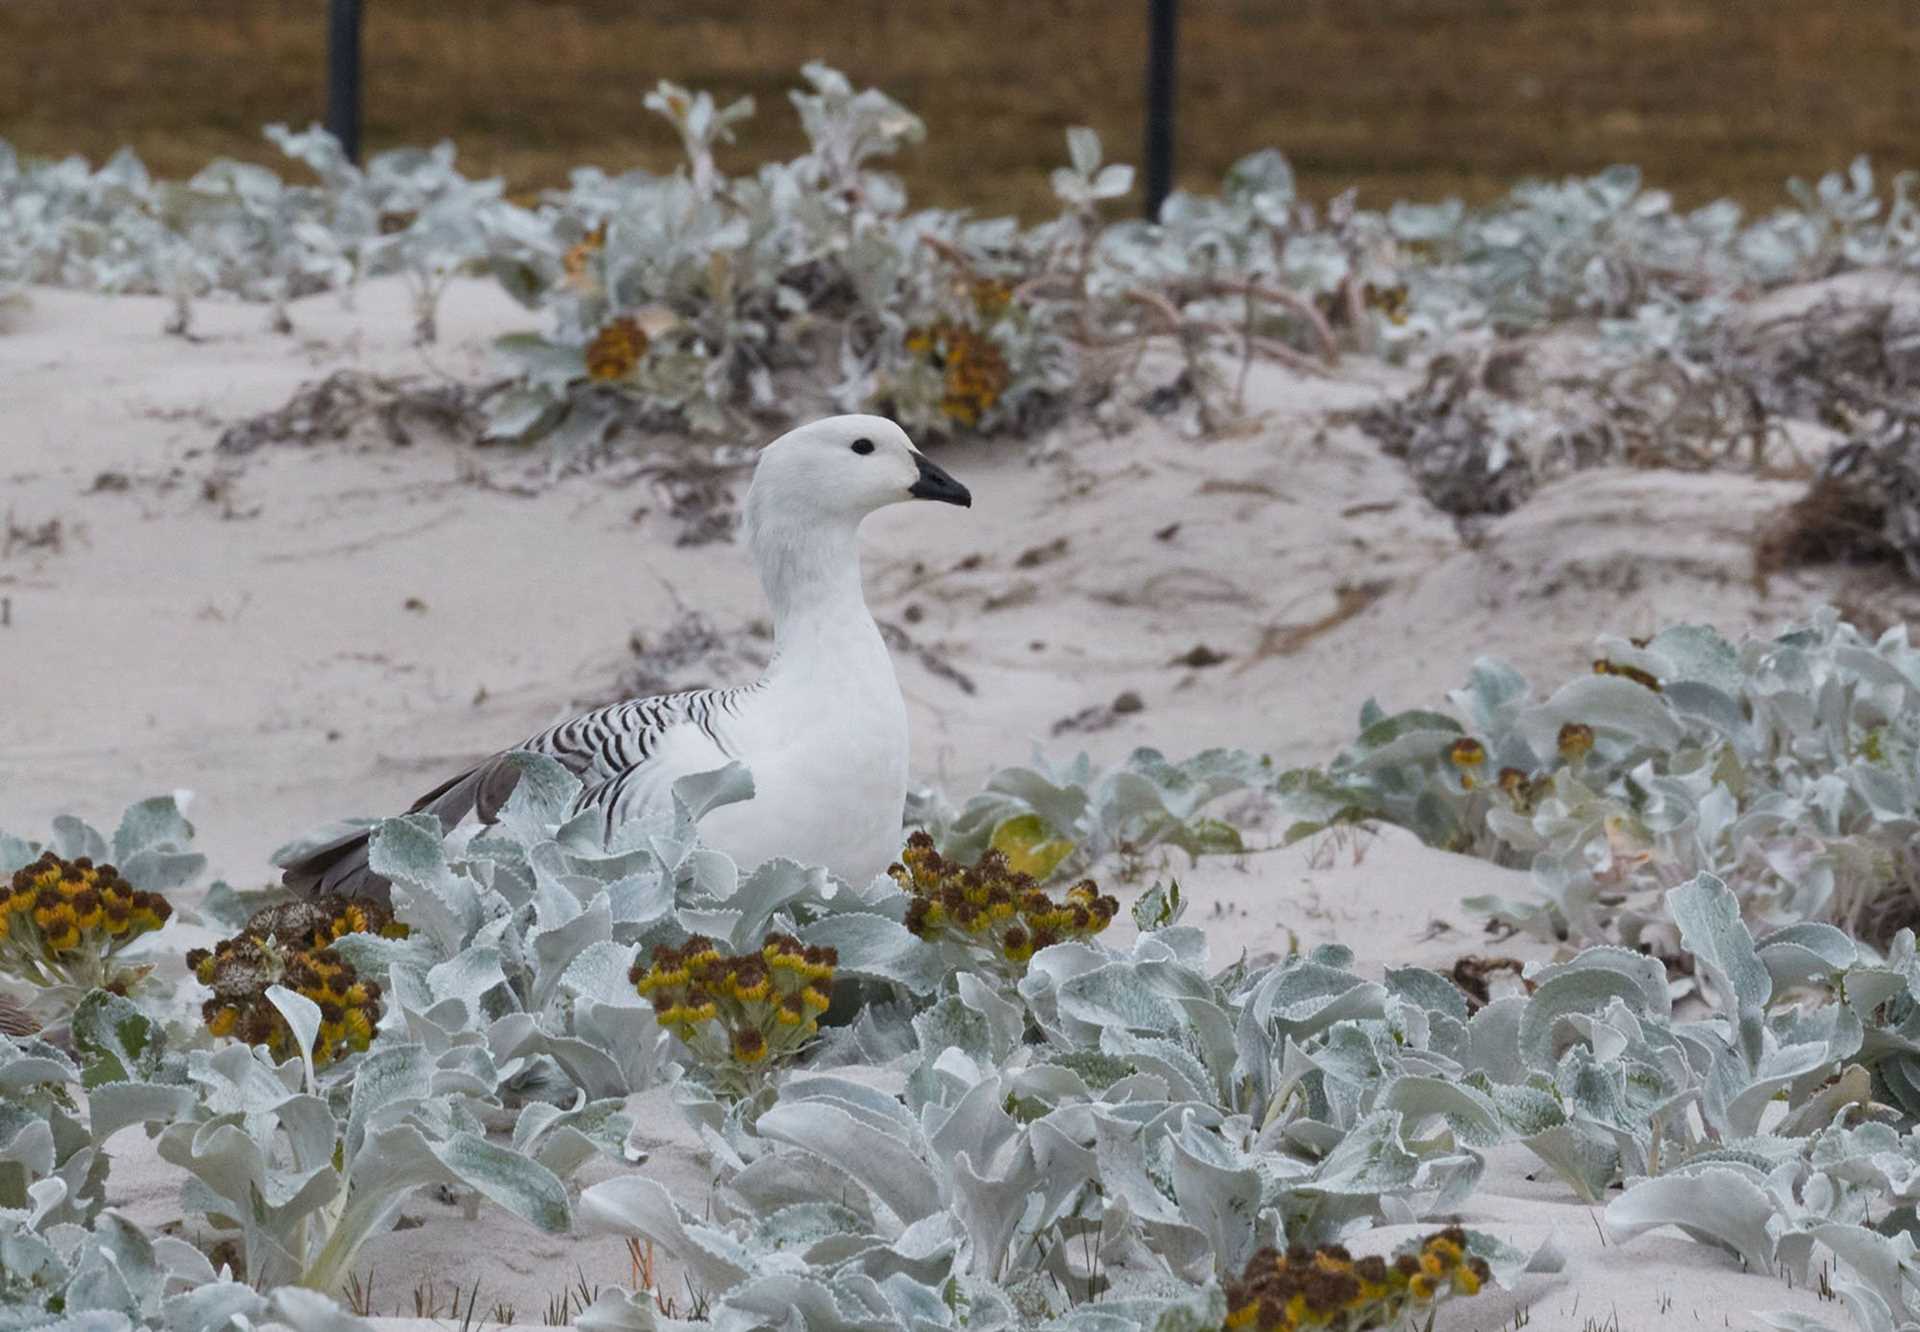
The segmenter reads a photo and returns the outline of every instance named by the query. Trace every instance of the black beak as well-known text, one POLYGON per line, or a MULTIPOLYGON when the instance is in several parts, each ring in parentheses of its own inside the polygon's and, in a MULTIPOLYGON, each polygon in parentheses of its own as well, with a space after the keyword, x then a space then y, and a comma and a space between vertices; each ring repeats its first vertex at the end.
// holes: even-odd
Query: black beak
POLYGON ((916 455, 919 475, 917 480, 909 488, 908 494, 916 498, 951 503, 966 507, 971 507, 971 495, 967 488, 922 455, 916 455))

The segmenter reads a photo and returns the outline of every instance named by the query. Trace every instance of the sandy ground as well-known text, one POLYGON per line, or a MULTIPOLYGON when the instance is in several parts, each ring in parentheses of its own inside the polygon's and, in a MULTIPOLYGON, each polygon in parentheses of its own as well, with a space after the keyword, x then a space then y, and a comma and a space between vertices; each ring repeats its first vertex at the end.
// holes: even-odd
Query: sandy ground
MULTIPOLYGON (((36 836, 62 811, 110 825, 128 801, 184 787, 213 873, 243 887, 263 882, 273 847, 332 817, 395 811, 458 766, 522 739, 581 700, 605 699, 634 660, 630 639, 656 645, 689 607, 707 615, 727 649, 677 667, 676 684, 717 682, 748 668, 763 607, 743 550, 727 543, 680 547, 664 494, 629 466, 519 494, 534 458, 424 437, 398 448, 374 430, 312 448, 267 447, 237 461, 213 452, 220 429, 339 367, 478 380, 489 372, 488 338, 530 321, 488 284, 456 285, 443 308, 439 347, 410 348, 403 291, 384 282, 362 290, 352 311, 328 296, 297 304, 293 337, 265 335, 259 308, 202 306, 193 342, 161 336, 162 302, 37 290, 0 343, 0 827, 36 836)), ((975 508, 885 511, 867 524, 867 588, 876 614, 965 677, 968 687, 901 652, 916 775, 964 798, 994 766, 1085 747, 1104 760, 1146 743, 1177 756, 1220 743, 1258 748, 1287 765, 1330 757, 1369 695, 1391 708, 1437 702, 1481 654, 1501 655, 1547 685, 1584 666, 1591 636, 1705 618, 1730 633, 1772 626, 1836 595, 1909 619, 1916 597, 1825 571, 1754 583, 1749 536, 1798 486, 1725 475, 1599 471, 1554 484, 1470 541, 1420 498, 1401 465, 1329 416, 1408 382, 1405 372, 1354 360, 1329 379, 1256 368, 1243 420, 1214 440, 1193 443, 1154 423, 1114 438, 1080 427, 1041 442, 954 446, 939 460, 974 489, 975 508), (1056 724, 1132 691, 1144 706, 1101 729, 1054 734, 1056 724), (1224 659, 1206 668, 1175 663, 1201 644, 1224 659)), ((1505 871, 1430 851, 1394 832, 1178 869, 1221 961, 1333 938, 1356 948, 1363 963, 1447 965, 1487 943, 1457 904, 1468 893, 1518 890, 1505 871)), ((1746 1311, 1790 1307, 1843 1322, 1840 1311, 1675 1236, 1609 1246, 1589 1212, 1518 1152, 1499 1154, 1470 1222, 1526 1242, 1554 1234, 1570 1259, 1565 1273, 1449 1311, 1442 1328, 1559 1327, 1758 1326, 1746 1311)), ((565 1281, 625 1281, 626 1251, 614 1240, 550 1241, 499 1217, 420 1200, 417 1226, 380 1241, 374 1267, 380 1308, 410 1303, 413 1282, 471 1283, 533 1322, 565 1281)), ((119 1201, 148 1223, 175 1215, 175 1186, 134 1133, 116 1140, 119 1201)), ((706 1176, 658 1104, 644 1115, 657 1171, 697 1197, 706 1176)))

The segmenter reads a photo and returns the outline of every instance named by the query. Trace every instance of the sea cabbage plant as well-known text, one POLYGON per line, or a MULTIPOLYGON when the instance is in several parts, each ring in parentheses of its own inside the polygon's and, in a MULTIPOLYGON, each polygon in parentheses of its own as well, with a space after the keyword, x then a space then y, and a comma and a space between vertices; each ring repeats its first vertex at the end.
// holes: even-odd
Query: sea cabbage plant
POLYGON ((89 1228, 51 1222, 42 1211, 32 1208, 17 1214, 0 1212, 0 1328, 60 1332, 223 1332, 234 1327, 288 1328, 296 1332, 371 1332, 373 1324, 349 1314, 330 1295, 289 1285, 265 1293, 234 1279, 229 1268, 216 1269, 198 1249, 180 1237, 150 1235, 124 1215, 108 1210, 89 1228))
POLYGON ((46 1223, 89 1222, 101 1206, 108 1162, 89 1132, 84 1107, 69 1090, 81 1081, 81 1072, 66 1052, 41 1039, 16 1040, 0 1035, 0 1212, 34 1209, 46 1223))
MULTIPOLYGON (((1829 925, 1801 925, 1754 938, 1740 918, 1738 905, 1726 887, 1704 877, 1669 894, 1686 945, 1709 980, 1715 1015, 1674 1031, 1691 1047, 1705 1047, 1689 1097, 1711 1138, 1663 1159, 1643 1154, 1627 1174, 1627 1188, 1607 1205, 1607 1227, 1621 1241, 1667 1225, 1725 1250, 1748 1269, 1808 1282, 1817 1263, 1837 1269, 1831 1283, 1862 1332, 1891 1332, 1920 1316, 1911 1228, 1920 1177, 1920 1098, 1915 1097, 1912 987, 1920 977, 1911 930, 1901 930, 1887 958, 1877 958, 1829 925)), ((1822 1324, 1802 1315, 1773 1314, 1771 1325, 1808 1332, 1822 1324)), ((1676 1121, 1654 1121, 1655 1138, 1676 1121)))
POLYGON ((290 158, 311 168, 323 184, 293 236, 293 247, 307 270, 326 274, 329 286, 345 286, 367 277, 396 273, 406 282, 411 298, 416 342, 431 343, 437 339, 439 302, 454 277, 483 272, 500 246, 526 235, 535 224, 529 212, 505 201, 499 179, 471 180, 457 169, 455 145, 444 141, 429 149, 401 148, 372 155, 363 168, 349 159, 331 134, 316 125, 298 133, 276 123, 265 128, 266 136, 290 158))
MULTIPOLYGON (((95 990, 76 1013, 71 1035, 80 1060, 46 1042, 0 1040, 0 1174, 0 1329, 66 1328, 105 1332, 157 1327, 174 1332, 218 1332, 236 1325, 280 1325, 317 1332, 365 1332, 368 1325, 347 1315, 329 1295, 295 1286, 264 1290, 238 1280, 181 1237, 148 1234, 118 1211, 101 1209, 108 1170, 107 1139, 133 1122, 186 1108, 193 1096, 179 1081, 186 1063, 166 1050, 156 1027, 126 999, 95 990)), ((256 1194, 247 1204, 271 1208, 273 1201, 256 1194)))
POLYGON ((68 1016, 91 988, 110 987, 123 991, 142 986, 155 993, 166 988, 149 980, 157 953, 156 934, 173 914, 166 895, 191 887, 204 871, 206 857, 192 849, 193 828, 184 816, 185 792, 141 801, 126 810, 110 839, 76 815, 58 815, 45 842, 0 832, 0 994, 55 1024, 68 1016))
POLYGON ((1705 626, 1677 625, 1644 642, 1600 639, 1593 671, 1539 700, 1514 670, 1491 660, 1477 664, 1465 688, 1449 696, 1451 710, 1388 714, 1369 703, 1358 740, 1325 768, 1287 773, 1277 783, 1296 838, 1341 821, 1377 819, 1403 824, 1437 846, 1533 869, 1536 900, 1478 899, 1471 903, 1504 923, 1548 939, 1614 943, 1670 955, 1676 942, 1663 893, 1705 871, 1730 885, 1750 922, 1768 928, 1824 920, 1855 936, 1886 941, 1913 886, 1920 735, 1920 657, 1902 625, 1872 639, 1828 609, 1798 628, 1734 643, 1705 626))
POLYGON ((1247 849, 1238 828, 1209 807, 1230 795, 1258 795, 1273 781, 1269 760, 1241 750, 1213 749, 1174 763, 1154 749, 1140 748, 1112 767, 1098 771, 1084 753, 1060 765, 1037 753, 1031 765, 999 769, 958 811, 933 790, 918 791, 909 802, 908 821, 927 829, 948 859, 971 861, 990 849, 1006 853, 1014 869, 1042 879, 1069 877, 1114 854, 1138 855, 1158 846, 1177 847, 1192 856, 1237 853, 1247 849))
MULTIPOLYGON (((1125 954, 1080 941, 1040 951, 1019 986, 968 971, 912 1019, 913 1042, 888 1063, 893 1082, 798 1070, 750 1106, 727 1107, 699 1096, 681 1098, 713 1153, 716 1189, 704 1207, 638 1175, 593 1185, 581 1198, 589 1225, 646 1238, 670 1251, 714 1296, 715 1321, 751 1327, 783 1298, 832 1319, 854 1319, 908 1293, 931 1308, 942 1290, 974 1327, 1024 1320, 1126 1318, 1130 1325, 1201 1326, 1224 1320, 1220 1280, 1238 1275, 1262 1246, 1334 1243, 1384 1219, 1409 1220, 1458 1208, 1482 1169, 1475 1145, 1503 1136, 1492 1114, 1481 1123, 1448 1087, 1467 1045, 1464 998, 1432 973, 1402 973, 1380 985, 1349 973, 1350 955, 1334 948, 1257 973, 1208 977, 1201 933, 1177 924, 1148 932, 1125 954)), ((1508 1282, 1533 1259, 1477 1235, 1471 1245, 1508 1282)))
POLYGON ((129 1001, 97 991, 75 1018, 75 1040, 92 1058, 85 1075, 93 1140, 103 1144, 122 1129, 142 1125, 157 1138, 158 1154, 187 1175, 181 1207, 236 1240, 248 1282, 261 1291, 292 1283, 327 1292, 338 1290, 361 1246, 387 1229, 408 1197, 421 1186, 443 1184, 466 1190, 551 1233, 567 1231, 571 1212, 563 1178, 598 1151, 618 1155, 629 1125, 617 1101, 593 1103, 581 1095, 570 1109, 530 1103, 514 1120, 509 1144, 490 1141, 480 1111, 497 1107, 495 1070, 471 1049, 436 1050, 424 1041, 391 1040, 367 1055, 344 1060, 321 1078, 311 1054, 322 1021, 319 1005, 290 990, 276 986, 268 993, 294 1032, 300 1056, 277 1062, 264 1048, 239 1044, 171 1053, 166 1032, 129 1001))

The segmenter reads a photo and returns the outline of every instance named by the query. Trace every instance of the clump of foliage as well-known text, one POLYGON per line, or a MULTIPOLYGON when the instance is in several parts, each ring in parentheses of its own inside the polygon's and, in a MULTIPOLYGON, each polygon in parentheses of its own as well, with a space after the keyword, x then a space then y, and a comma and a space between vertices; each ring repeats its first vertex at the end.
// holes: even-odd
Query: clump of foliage
POLYGON ((1299 1332, 1305 1329, 1351 1332, 1394 1327, 1404 1318, 1430 1309, 1448 1295, 1477 1295, 1492 1276, 1487 1261, 1466 1251, 1467 1235, 1459 1228, 1447 1228, 1407 1248, 1390 1261, 1377 1255, 1355 1259, 1344 1246, 1291 1247, 1283 1253, 1267 1247, 1254 1255, 1240 1279, 1227 1285, 1226 1332, 1299 1332))
POLYGON ((1338 822, 1375 819, 1407 826, 1432 845, 1534 870, 1538 901, 1476 900, 1497 919, 1549 939, 1618 943, 1670 955, 1676 940, 1663 906, 1665 891, 1705 871, 1730 884, 1749 920, 1772 926, 1828 920, 1858 936, 1885 942, 1907 921, 1919 794, 1913 760, 1920 742, 1920 658, 1902 626, 1872 640, 1828 610, 1804 627, 1734 643, 1703 626, 1676 626, 1642 642, 1602 638, 1593 671, 1539 701, 1511 667, 1482 660, 1447 712, 1419 710, 1390 715, 1371 703, 1362 711, 1360 737, 1325 769, 1288 773, 1277 783, 1296 839, 1338 822))
POLYGON ((1192 856, 1238 853, 1247 849, 1238 827, 1214 813, 1215 803, 1231 796, 1258 797, 1274 780, 1269 759, 1243 751, 1214 748, 1175 763, 1156 750, 1141 747, 1113 766, 1098 771, 1085 753, 1059 765, 1037 755, 1032 765, 1000 769, 956 812, 936 792, 917 792, 910 798, 907 822, 930 832, 948 860, 967 864, 991 850, 1002 852, 1012 870, 1045 882, 1063 880, 1112 855, 1135 861, 1158 848, 1177 848, 1192 856))
POLYGON ((27 1011, 10 1019, 10 1026, 55 1025, 71 1013, 90 989, 165 989, 151 977, 152 964, 142 959, 173 915, 168 895, 192 883, 204 868, 205 858, 191 849, 193 832, 174 796, 145 800, 127 809, 110 839, 76 816, 62 815, 53 820, 52 836, 44 843, 0 832, 0 994, 27 1011))
MULTIPOLYGON (((291 1057, 279 1058, 265 1045, 230 1043, 209 1051, 192 1029, 171 1031, 127 1001, 95 992, 74 1018, 74 1040, 85 1055, 91 1130, 97 1143, 134 1124, 157 1135, 157 1154, 184 1174, 181 1211, 232 1243, 247 1281, 263 1292, 296 1283, 318 1292, 338 1289, 363 1246, 393 1225, 402 1206, 417 1189, 442 1185, 483 1197, 542 1230, 562 1234, 571 1222, 565 1176, 596 1153, 616 1154, 630 1124, 615 1102, 528 1106, 508 1115, 510 1139, 490 1141, 484 1117, 503 1112, 485 1052, 470 1045, 436 1048, 393 1029, 363 1056, 321 1064, 323 1013, 320 1004, 285 985, 269 985, 263 995, 291 1031, 291 1057)), ((215 1275, 195 1253, 204 1282, 215 1275)))
POLYGON ((840 73, 816 63, 802 70, 806 86, 791 96, 810 146, 800 157, 735 177, 721 172, 714 154, 754 111, 751 98, 718 107, 710 95, 663 82, 646 103, 682 137, 687 168, 670 178, 578 172, 571 190, 549 194, 530 225, 495 253, 494 268, 513 295, 548 317, 546 332, 503 339, 501 349, 520 374, 520 387, 490 404, 493 435, 503 438, 552 438, 564 454, 593 449, 626 425, 713 433, 737 428, 750 414, 859 407, 883 410, 924 433, 999 429, 1053 409, 1069 379, 1066 342, 1048 307, 1003 278, 1020 231, 1012 222, 975 223, 944 214, 907 214, 905 194, 878 162, 924 136, 919 119, 878 90, 856 90, 840 73))
MULTIPOLYGON (((1578 318, 1603 320, 1610 334, 1661 358, 1759 290, 1851 269, 1920 267, 1920 215, 1909 175, 1882 186, 1863 159, 1814 183, 1790 182, 1788 205, 1753 219, 1726 200, 1687 212, 1625 165, 1584 178, 1525 182, 1481 209, 1453 200, 1362 209, 1352 191, 1320 204, 1301 198, 1287 158, 1270 148, 1237 161, 1214 194, 1174 193, 1154 220, 1109 220, 1101 210, 1132 188, 1132 168, 1105 160, 1097 134, 1075 127, 1051 182, 1059 213, 1035 224, 911 207, 885 160, 923 139, 922 121, 897 101, 814 62, 790 98, 807 142, 800 155, 729 174, 717 157, 756 109, 663 81, 646 101, 680 136, 685 162, 672 176, 582 168, 531 208, 506 201, 499 181, 466 178, 449 144, 384 152, 357 166, 322 129, 266 131, 317 183, 291 183, 267 168, 220 160, 186 182, 155 181, 128 151, 102 165, 24 160, 0 142, 0 293, 36 281, 171 296, 173 329, 186 331, 193 301, 214 293, 269 303, 282 330, 295 296, 395 273, 410 287, 416 337, 433 339, 439 298, 458 274, 489 273, 545 325, 501 342, 515 383, 483 402, 490 438, 549 441, 563 459, 591 455, 624 429, 731 435, 760 418, 801 419, 831 408, 885 411, 922 434, 1031 430, 1072 410, 1123 428, 1149 403, 1174 404, 1197 430, 1216 422, 1229 394, 1218 361, 1266 358, 1313 371, 1351 349, 1398 357, 1464 332, 1507 331, 1578 318)), ((1508 430, 1491 452, 1454 430, 1437 470, 1505 473, 1508 430)), ((1634 423, 1611 436, 1602 417, 1593 429, 1547 432, 1635 447, 1634 423)))
POLYGON ((14 871, 6 896, 0 898, 0 973, 37 986, 57 985, 125 990, 142 972, 121 968, 119 954, 143 935, 161 928, 173 912, 164 896, 134 888, 112 864, 95 865, 88 856, 67 860, 48 850, 30 864, 14 871))
MULTIPOLYGON (((1602 1022, 1591 1029, 1612 1060, 1624 1054, 1627 1097, 1582 1095, 1589 1144, 1610 1136, 1606 1124, 1632 1128, 1635 1152, 1625 1171, 1625 1190, 1606 1205, 1606 1226, 1617 1242, 1669 1225, 1726 1251, 1751 1272, 1780 1274, 1803 1286, 1824 1266, 1861 1332, 1891 1332, 1920 1316, 1909 1274, 1916 1250, 1909 1230, 1920 1154, 1920 1086, 1912 1066, 1917 971, 1913 931, 1901 930, 1882 959, 1828 925, 1799 925, 1754 937, 1726 887, 1704 877, 1667 895, 1685 947, 1708 987, 1714 1016, 1703 1022, 1679 1022, 1650 1013, 1639 1025, 1623 1020, 1633 1001, 1608 1000, 1602 1022), (1689 1106, 1703 1118, 1706 1134, 1686 1122, 1689 1106)), ((1568 972, 1521 1004, 1598 1013, 1599 988, 1585 981, 1590 997, 1573 1005, 1568 972)), ((1769 1324, 1805 1330, 1823 1325, 1802 1315, 1774 1314, 1769 1324)), ((1521 1035, 1544 1030, 1539 1019, 1518 1012, 1521 1035)), ((1604 963, 1609 950, 1593 949, 1575 959, 1604 963)), ((1601 1047, 1584 1043, 1590 1064, 1601 1047)), ((1591 1155, 1567 1153, 1567 1166, 1591 1155)))
MULTIPOLYGON (((960 969, 912 1015, 906 1046, 886 1044, 908 1076, 898 1095, 828 1069, 796 1071, 748 1114, 686 1103, 716 1152, 713 1204, 701 1213, 642 1175, 610 1180, 583 1193, 581 1212, 592 1226, 657 1242, 714 1292, 715 1315, 775 1309, 779 1300, 818 1301, 879 1282, 888 1307, 965 1308, 968 1326, 1007 1327, 1055 1319, 1122 1319, 1125 1326, 1221 1326, 1230 1310, 1222 1289, 1260 1249, 1339 1244, 1390 1217, 1404 1220, 1457 1210, 1506 1131, 1490 1108, 1454 1090, 1470 1058, 1464 999, 1436 975, 1406 969, 1378 983, 1352 974, 1350 954, 1331 947, 1266 968, 1209 974, 1201 932, 1173 923, 1149 931, 1125 952, 1067 940, 1037 954, 1016 986, 996 974, 960 969), (804 1244, 805 1274, 786 1270, 779 1255, 804 1244), (797 1196, 825 1205, 795 1210, 797 1196)), ((1458 1265, 1509 1282, 1535 1260, 1481 1235, 1462 1234, 1458 1265)), ((875 1048, 888 1041, 883 1010, 865 1014, 848 1039, 875 1048)))
POLYGON ((1832 283, 1824 299, 1766 319, 1718 300, 1679 310, 1653 305, 1578 344, 1578 365, 1566 365, 1567 347, 1552 334, 1447 348, 1428 363, 1423 383, 1404 394, 1344 415, 1407 465, 1425 497, 1438 508, 1463 519, 1511 511, 1542 484, 1594 467, 1730 471, 1810 479, 1809 493, 1759 543, 1762 570, 1837 560, 1894 560, 1913 573, 1920 558, 1910 554, 1902 462, 1920 433, 1920 359, 1914 351, 1920 324, 1913 311, 1843 283, 1832 283))
MULTIPOLYGON (((1876 950, 1824 921, 1762 919, 1754 885, 1695 871, 1640 904, 1663 956, 1604 943, 1527 971, 1528 987, 1477 1008, 1443 975, 1412 966, 1363 975, 1342 947, 1216 970, 1174 887, 1144 893, 1126 949, 1089 934, 1034 948, 1018 975, 948 913, 1018 904, 1010 852, 934 855, 935 837, 913 838, 895 877, 852 886, 783 860, 746 872, 698 842, 700 815, 752 789, 738 767, 680 781, 673 807, 614 834, 569 812, 579 784, 552 762, 526 757, 496 825, 472 835, 414 815, 377 824, 370 852, 407 936, 333 902, 253 914, 272 946, 330 950, 382 984, 389 1012, 361 1056, 319 1062, 324 1007, 284 983, 263 990, 294 1036, 286 1051, 183 1040, 127 998, 93 991, 73 1017, 73 1057, 40 1042, 0 1042, 0 1289, 33 1315, 87 1313, 210 1332, 238 1317, 322 1326, 334 1305, 289 1294, 289 1282, 332 1290, 413 1189, 438 1183, 476 1191, 550 1233, 578 1225, 659 1246, 702 1288, 715 1326, 1133 1329, 1378 1327, 1557 1263, 1456 1225, 1496 1148, 1523 1145, 1605 1218, 1617 1241, 1666 1224, 1801 1283, 1820 1264, 1869 1332, 1911 1322, 1912 1207, 1920 1200, 1920 964, 1910 929, 1876 950), (99 1205, 104 1143, 136 1123, 157 1134, 160 1156, 191 1175, 181 1209, 236 1240, 252 1291, 178 1240, 150 1237, 99 1205), (678 1196, 645 1171, 615 1171, 570 1200, 564 1178, 594 1155, 620 1156, 628 1092, 670 1077, 714 1178, 704 1200, 678 1196), (882 982, 885 996, 808 1042, 830 984, 841 977, 882 982), (1441 1227, 1388 1258, 1353 1258, 1365 1232, 1387 1224, 1441 1227)), ((1640 646, 1610 642, 1556 711, 1482 673, 1451 728, 1426 722, 1374 740, 1395 762, 1344 767, 1339 781, 1519 838, 1522 786, 1540 818, 1576 786, 1652 825, 1697 769, 1673 748, 1699 714, 1745 725, 1704 770, 1784 773, 1845 742, 1849 760, 1805 779, 1831 816, 1848 790, 1891 796, 1863 772, 1907 742, 1887 714, 1919 675, 1891 637, 1866 644, 1825 623, 1754 646, 1676 630, 1640 646)), ((1007 777, 965 828, 983 844, 1016 819, 1015 849, 1058 862, 1120 826, 1187 829, 1205 800, 1265 771, 1243 755, 1044 780, 1007 777)), ((596 1327, 659 1327, 660 1291, 605 1291, 580 1320, 596 1327)), ((1053 912, 1105 910, 1092 893, 1045 895, 1053 912)), ((1811 824, 1768 792, 1757 812, 1811 824)))
POLYGON ((1816 464, 1807 492, 1758 535, 1755 560, 1762 575, 1784 568, 1827 563, 1893 564, 1911 578, 1920 578, 1920 396, 1920 314, 1891 304, 1818 306, 1798 320, 1782 320, 1754 337, 1757 347, 1745 354, 1757 388, 1763 384, 1777 410, 1811 417, 1840 436, 1834 447, 1816 464))
POLYGON ((904 921, 908 930, 923 941, 954 944, 962 966, 1019 979, 1035 953, 1068 940, 1088 940, 1108 927, 1120 908, 1116 898, 1102 894, 1092 879, 1082 880, 1066 890, 1062 900, 1056 900, 1030 875, 1014 871, 1005 853, 990 848, 972 866, 952 862, 939 855, 932 837, 923 830, 909 836, 900 862, 890 867, 889 874, 911 898, 904 921))
MULTIPOLYGON (((108 1162, 89 1131, 86 1110, 69 1089, 82 1077, 70 1054, 44 1040, 31 1037, 16 1039, 0 1034, 0 1213, 44 1206, 55 1220, 83 1224, 93 1219, 103 1204, 108 1162)), ((0 1294, 5 1294, 4 1276, 0 1274, 0 1294)), ((10 1264, 0 1263, 1 1274, 10 1264)))
POLYGON ((738 955, 723 954, 706 936, 694 935, 677 947, 655 946, 648 966, 636 962, 629 973, 636 991, 650 1002, 660 1025, 685 1045, 717 1087, 743 1093, 757 1086, 795 1056, 818 1032, 818 1017, 829 1008, 838 953, 833 947, 803 945, 789 934, 770 933, 760 948, 738 955))

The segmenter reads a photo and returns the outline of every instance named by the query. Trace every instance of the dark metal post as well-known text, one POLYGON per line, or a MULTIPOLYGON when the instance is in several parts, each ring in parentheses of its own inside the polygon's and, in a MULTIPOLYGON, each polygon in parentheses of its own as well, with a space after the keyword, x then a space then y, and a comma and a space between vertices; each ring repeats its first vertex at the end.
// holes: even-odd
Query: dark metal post
POLYGON ((349 160, 359 162, 361 127, 361 52, 362 0, 329 0, 327 129, 339 140, 349 160))
POLYGON ((1146 89, 1145 164, 1145 217, 1156 221, 1162 205, 1172 187, 1174 156, 1174 103, 1176 60, 1177 0, 1149 0, 1149 43, 1146 89))

